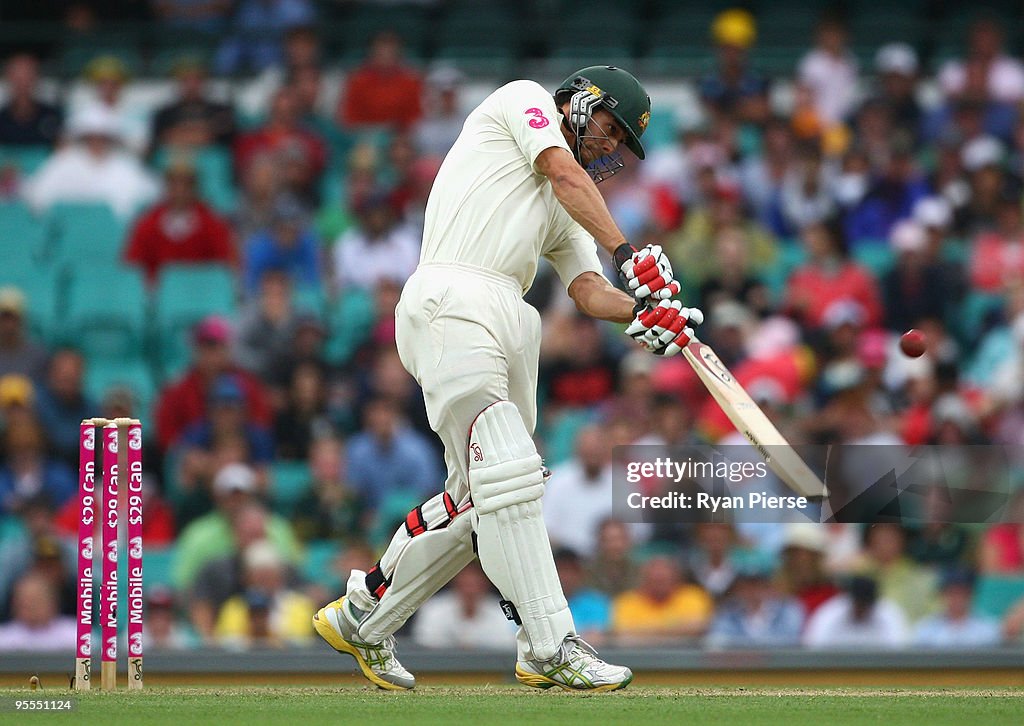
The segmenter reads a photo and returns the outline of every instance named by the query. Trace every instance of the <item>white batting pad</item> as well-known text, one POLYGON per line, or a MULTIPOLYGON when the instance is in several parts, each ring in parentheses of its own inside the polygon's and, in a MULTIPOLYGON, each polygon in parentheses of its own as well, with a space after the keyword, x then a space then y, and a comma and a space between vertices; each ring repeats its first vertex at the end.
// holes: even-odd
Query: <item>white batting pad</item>
POLYGON ((528 644, 519 638, 521 660, 547 660, 553 657, 566 636, 575 633, 573 621, 557 575, 542 514, 541 501, 544 485, 542 461, 515 405, 503 400, 487 408, 478 416, 471 429, 468 452, 470 484, 479 558, 484 571, 505 598, 516 606, 528 644))

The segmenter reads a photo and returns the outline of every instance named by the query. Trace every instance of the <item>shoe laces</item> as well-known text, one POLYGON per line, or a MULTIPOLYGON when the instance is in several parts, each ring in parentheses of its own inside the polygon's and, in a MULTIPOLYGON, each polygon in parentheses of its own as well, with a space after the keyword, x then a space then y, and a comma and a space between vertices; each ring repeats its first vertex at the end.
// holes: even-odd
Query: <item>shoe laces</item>
POLYGON ((563 654, 563 660, 567 660, 574 657, 584 666, 589 665, 600 659, 597 656, 597 651, 588 643, 578 635, 572 635, 566 637, 562 644, 563 654))

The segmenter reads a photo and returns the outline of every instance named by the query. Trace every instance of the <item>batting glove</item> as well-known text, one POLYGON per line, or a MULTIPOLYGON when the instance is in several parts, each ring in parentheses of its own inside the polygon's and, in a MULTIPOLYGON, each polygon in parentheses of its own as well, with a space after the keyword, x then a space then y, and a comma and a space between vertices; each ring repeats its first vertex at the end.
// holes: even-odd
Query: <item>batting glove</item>
POLYGON ((674 280, 671 264, 660 245, 648 245, 639 251, 626 243, 615 250, 614 260, 624 285, 636 299, 645 301, 649 298, 653 300, 666 300, 679 293, 681 288, 679 282, 674 280))
POLYGON ((700 325, 704 319, 702 311, 697 308, 685 308, 680 301, 663 300, 654 306, 647 305, 638 311, 632 323, 626 328, 625 333, 642 344, 653 354, 670 356, 678 354, 694 338, 695 332, 688 324, 700 325))

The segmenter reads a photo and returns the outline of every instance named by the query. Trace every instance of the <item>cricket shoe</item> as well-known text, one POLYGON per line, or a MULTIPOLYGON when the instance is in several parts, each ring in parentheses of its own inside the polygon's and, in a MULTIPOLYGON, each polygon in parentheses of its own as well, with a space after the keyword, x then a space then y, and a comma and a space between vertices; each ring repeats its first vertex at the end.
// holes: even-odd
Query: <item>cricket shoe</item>
POLYGON ((396 642, 392 635, 380 643, 373 644, 362 641, 357 634, 358 623, 362 615, 344 596, 320 608, 313 618, 313 625, 318 634, 335 650, 352 655, 365 677, 382 689, 393 690, 407 690, 415 687, 415 677, 400 664, 395 655, 396 642))
POLYGON ((569 636, 564 640, 555 656, 548 661, 518 661, 515 671, 516 678, 520 683, 537 688, 546 689, 556 686, 568 691, 611 691, 624 688, 634 679, 630 668, 609 664, 599 658, 593 647, 577 636, 569 636))

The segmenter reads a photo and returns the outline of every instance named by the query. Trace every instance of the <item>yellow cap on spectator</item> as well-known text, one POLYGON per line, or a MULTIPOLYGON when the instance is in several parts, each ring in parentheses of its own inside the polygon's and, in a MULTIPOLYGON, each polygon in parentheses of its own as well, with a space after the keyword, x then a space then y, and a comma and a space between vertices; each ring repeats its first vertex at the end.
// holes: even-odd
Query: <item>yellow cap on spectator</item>
POLYGON ((93 58, 86 67, 84 75, 89 81, 96 82, 110 80, 119 81, 123 81, 127 80, 130 74, 126 65, 121 59, 113 55, 104 55, 93 58))
POLYGON ((19 316, 23 313, 25 300, 24 295, 18 287, 8 286, 0 287, 0 313, 11 313, 19 316))
POLYGON ((24 375, 16 374, 8 374, 0 378, 0 406, 5 407, 14 405, 27 406, 32 404, 34 397, 34 388, 30 379, 24 375))
POLYGON ((734 46, 742 48, 748 48, 754 43, 757 34, 755 21, 753 15, 748 11, 738 8, 733 8, 719 13, 714 19, 711 29, 713 39, 717 44, 734 46))

